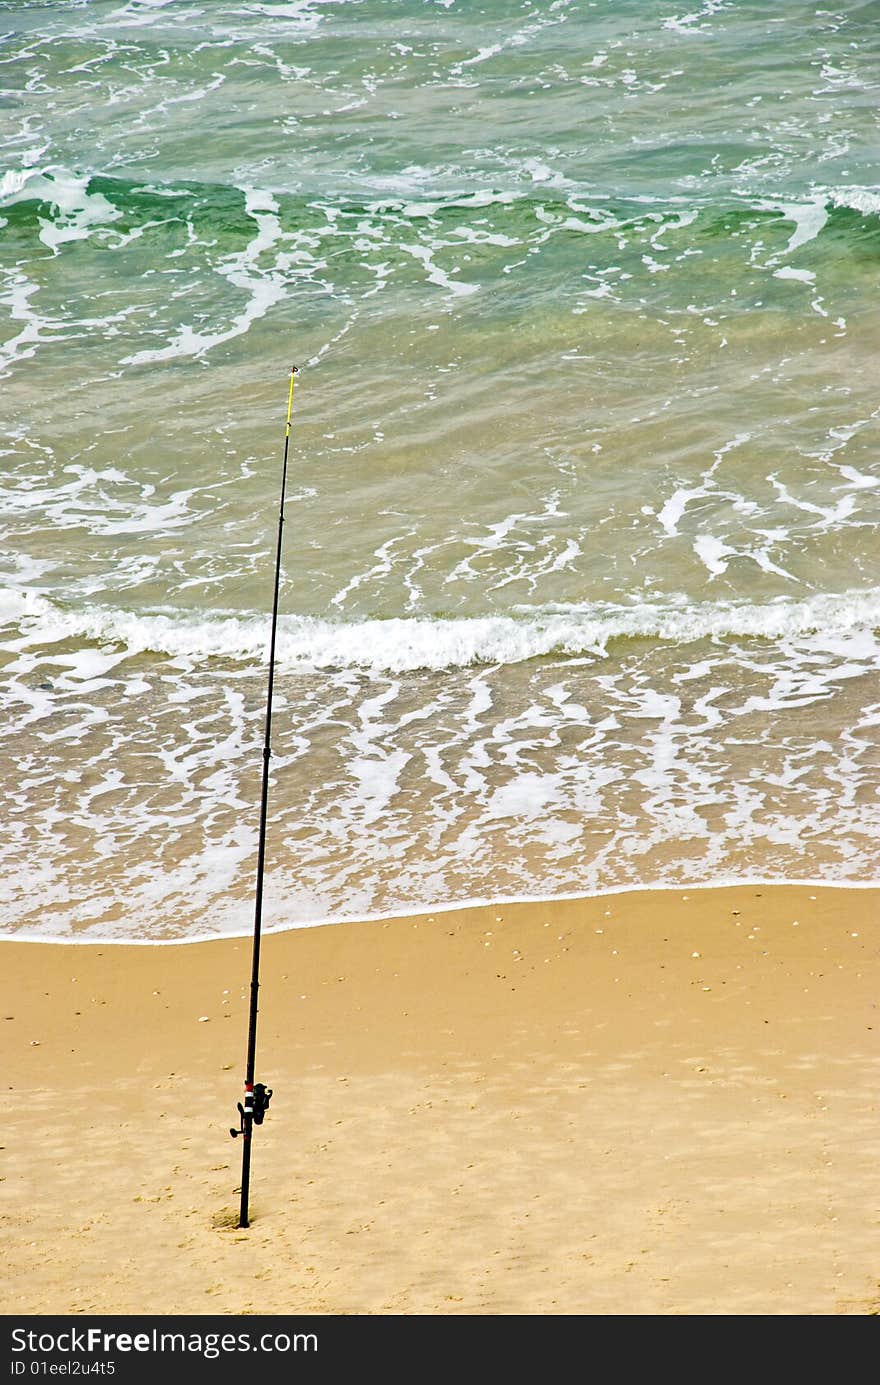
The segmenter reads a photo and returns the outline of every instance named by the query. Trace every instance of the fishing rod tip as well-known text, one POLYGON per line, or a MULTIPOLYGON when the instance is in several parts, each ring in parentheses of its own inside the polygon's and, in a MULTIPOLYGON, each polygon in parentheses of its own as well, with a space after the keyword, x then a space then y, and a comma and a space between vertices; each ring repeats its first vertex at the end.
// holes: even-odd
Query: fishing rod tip
POLYGON ((291 374, 294 375, 299 373, 299 367, 295 364, 291 366, 291 374))

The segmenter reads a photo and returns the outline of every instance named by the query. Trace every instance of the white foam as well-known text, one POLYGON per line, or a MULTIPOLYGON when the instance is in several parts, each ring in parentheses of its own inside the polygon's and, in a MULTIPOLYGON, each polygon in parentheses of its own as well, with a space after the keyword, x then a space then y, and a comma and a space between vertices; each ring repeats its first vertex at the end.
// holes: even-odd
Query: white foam
POLYGON ((564 176, 555 171, 541 159, 529 158, 525 160, 523 167, 533 183, 544 184, 555 187, 562 187, 566 185, 567 181, 564 176))
MULTIPOLYGON (((263 932, 288 932, 304 928, 349 923, 369 923, 401 918, 430 918, 436 915, 465 910, 607 898, 624 894, 641 893, 649 896, 658 891, 683 893, 693 891, 766 887, 830 890, 880 890, 880 875, 870 878, 799 877, 725 874, 713 880, 685 874, 679 881, 651 881, 569 891, 511 894, 491 894, 453 898, 443 897, 435 903, 414 902, 411 906, 378 912, 334 911, 323 914, 319 912, 306 920, 265 927, 263 932)), ((78 946, 96 943, 102 945, 168 947, 212 942, 221 937, 236 938, 249 936, 252 930, 240 925, 234 931, 200 932, 177 938, 164 939, 117 936, 97 930, 85 938, 25 928, 9 935, 0 934, 0 942, 45 942, 78 946)))
POLYGON ((709 26, 702 22, 718 12, 728 7, 730 0, 706 0, 701 9, 684 15, 673 15, 665 17, 661 22, 663 27, 684 36, 692 36, 706 32, 709 26))
POLYGON ((7 170, 0 179, 0 200, 8 205, 15 200, 20 200, 18 196, 22 191, 33 174, 33 170, 29 168, 7 170))
MULTIPOLYGON (((760 199, 754 204, 761 210, 778 212, 787 220, 794 223, 794 230, 781 255, 788 255, 817 237, 828 221, 828 195, 824 192, 816 192, 805 201, 783 201, 772 199, 760 199)), ((773 255, 766 262, 768 267, 778 264, 780 255, 773 255)))
POLYGON ((458 282, 434 263, 432 248, 422 245, 408 245, 404 244, 400 248, 422 263, 428 281, 444 289, 451 294, 457 296, 465 296, 478 292, 478 286, 474 284, 458 282))
POLYGON ((848 188, 834 191, 831 195, 831 200, 834 205, 859 211, 864 215, 880 215, 880 193, 862 188, 848 188))
POLYGON ((219 327, 212 331, 198 331, 188 324, 184 324, 170 342, 159 348, 148 348, 122 358, 122 365, 137 365, 157 363, 176 358, 191 356, 200 357, 220 344, 247 333, 254 322, 264 317, 269 310, 286 296, 287 288, 283 277, 277 268, 262 271, 257 263, 260 256, 283 238, 277 204, 271 194, 254 188, 244 188, 246 213, 256 221, 257 232, 243 250, 219 262, 215 268, 228 282, 248 295, 246 304, 227 327, 219 327))
POLYGON ((678 534, 678 525, 685 513, 688 504, 691 499, 704 496, 705 492, 705 487, 678 489, 673 495, 666 500, 656 516, 657 520, 664 528, 669 536, 674 536, 678 534))
POLYGON ((40 218, 40 240, 56 254, 65 242, 86 239, 96 227, 108 226, 122 215, 102 193, 89 193, 88 188, 91 178, 89 174, 77 174, 62 166, 51 165, 40 170, 32 168, 8 171, 0 183, 0 202, 8 206, 24 201, 34 200, 47 203, 57 210, 55 219, 40 218))
POLYGON ((810 271, 789 266, 784 266, 774 270, 774 277, 781 279, 799 281, 811 285, 815 282, 815 274, 810 271))
POLYGON ((726 572, 727 566, 726 558, 736 555, 736 550, 727 545, 715 537, 708 535, 698 536, 693 545, 695 554, 713 576, 720 575, 726 572))
MULTIPOLYGON (((78 464, 69 464, 63 472, 73 478, 56 484, 31 484, 25 488, 0 485, 0 501, 7 515, 32 515, 38 507, 46 521, 56 528, 84 525, 91 533, 107 536, 140 533, 169 532, 192 524, 196 517, 190 505, 193 491, 179 491, 163 501, 152 499, 154 488, 149 482, 134 482, 117 468, 96 469, 78 464), (132 489, 138 490, 137 499, 132 498, 132 489)), ((0 365, 4 355, 0 351, 0 365)))
POLYGON ((18 332, 0 345, 0 375, 5 374, 9 366, 32 357, 40 344, 46 340, 46 334, 57 328, 58 324, 37 311, 31 304, 30 299, 39 292, 39 285, 29 280, 17 269, 9 274, 4 292, 0 297, 0 303, 7 307, 9 317, 24 324, 18 332))
POLYGON ((321 23, 323 17, 317 7, 325 0, 277 0, 273 3, 264 2, 259 4, 252 0, 252 9, 276 21, 280 19, 294 20, 297 28, 313 32, 321 23))
MULTIPOLYGON (((780 599, 763 604, 717 602, 540 608, 519 615, 437 619, 422 617, 334 621, 308 616, 281 616, 276 650, 279 666, 292 670, 346 668, 395 673, 463 667, 480 664, 512 664, 552 654, 602 654, 613 639, 648 639, 681 644, 703 639, 754 638, 778 641, 812 635, 835 637, 847 632, 880 630, 880 587, 831 595, 816 595, 800 601, 780 599)), ((214 658, 261 663, 267 658, 268 628, 265 617, 222 614, 199 616, 182 612, 135 613, 95 606, 66 610, 37 593, 13 589, 0 590, 0 615, 6 624, 18 624, 24 642, 42 644, 70 638, 122 646, 130 655, 153 651, 190 664, 214 658)), ((723 556, 731 551, 716 541, 702 540, 701 556, 712 571, 723 571, 723 556)))
POLYGON ((127 27, 131 28, 148 27, 152 25, 158 16, 161 22, 165 17, 161 12, 168 9, 174 4, 174 0, 129 0, 123 6, 107 15, 103 22, 121 28, 127 27))

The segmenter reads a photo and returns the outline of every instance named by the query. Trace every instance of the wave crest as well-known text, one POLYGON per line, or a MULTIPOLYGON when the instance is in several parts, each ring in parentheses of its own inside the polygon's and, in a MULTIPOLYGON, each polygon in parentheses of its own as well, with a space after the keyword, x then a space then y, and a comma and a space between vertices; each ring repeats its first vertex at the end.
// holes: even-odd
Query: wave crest
MULTIPOLYGON (((731 602, 643 604, 627 607, 595 604, 521 611, 515 615, 452 618, 412 617, 335 621, 309 616, 283 616, 278 620, 277 665, 292 671, 335 668, 397 673, 421 670, 437 671, 486 664, 513 664, 547 656, 603 655, 612 641, 649 640, 681 645, 704 639, 750 638, 777 641, 825 633, 835 639, 858 631, 880 631, 880 587, 863 591, 815 595, 799 602, 781 599, 761 605, 731 602)), ((0 595, 0 622, 17 627, 27 646, 74 640, 121 647, 126 656, 155 652, 191 664, 216 659, 261 663, 268 658, 268 617, 174 612, 131 613, 110 608, 66 609, 42 596, 11 589, 0 595)))

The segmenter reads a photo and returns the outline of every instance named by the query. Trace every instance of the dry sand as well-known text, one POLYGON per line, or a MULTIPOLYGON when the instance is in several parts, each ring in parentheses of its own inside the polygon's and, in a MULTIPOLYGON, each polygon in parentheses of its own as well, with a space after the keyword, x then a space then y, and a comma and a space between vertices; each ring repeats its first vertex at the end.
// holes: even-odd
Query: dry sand
POLYGON ((880 1180, 877 1173, 880 891, 757 886, 460 909, 417 918, 313 928, 264 938, 257 1076, 276 1090, 267 1121, 255 1132, 251 1230, 234 1226, 241 1147, 227 1135, 241 1091, 250 967, 248 939, 161 947, 3 943, 3 1033, 11 1085, 4 1124, 3 1230, 6 1314, 530 1314, 639 1315, 873 1314, 880 1311, 880 1180))

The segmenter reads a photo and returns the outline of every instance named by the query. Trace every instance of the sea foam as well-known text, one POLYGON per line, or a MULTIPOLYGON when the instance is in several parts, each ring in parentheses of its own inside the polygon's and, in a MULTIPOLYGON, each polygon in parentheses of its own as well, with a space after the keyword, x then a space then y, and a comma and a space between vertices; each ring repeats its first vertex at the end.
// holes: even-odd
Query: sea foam
MULTIPOLYGON (((611 606, 591 605, 521 610, 515 615, 451 618, 419 617, 334 621, 312 616, 281 616, 276 650, 279 665, 290 670, 349 668, 395 673, 456 668, 482 664, 514 664, 545 656, 601 655, 613 640, 650 640, 679 645, 707 639, 747 638, 776 641, 824 633, 836 640, 843 634, 880 631, 880 588, 834 594, 818 594, 798 602, 781 599, 761 604, 718 602, 611 606)), ((69 610, 38 594, 9 589, 0 593, 0 620, 18 626, 21 638, 13 647, 79 640, 119 646, 130 656, 151 651, 191 665, 208 659, 263 662, 267 657, 268 620, 265 616, 163 611, 136 613, 100 606, 69 610)))

